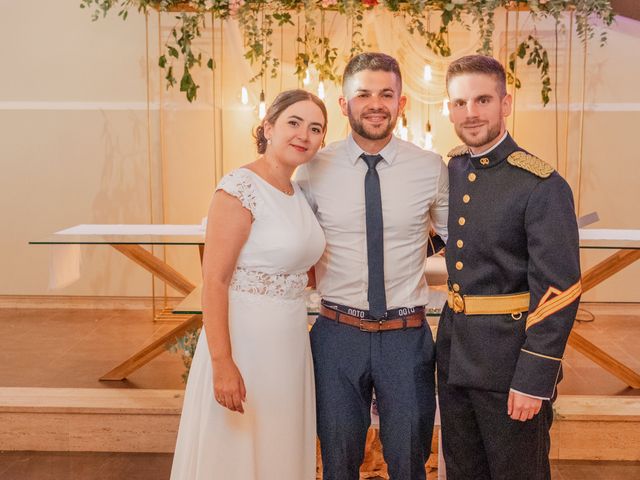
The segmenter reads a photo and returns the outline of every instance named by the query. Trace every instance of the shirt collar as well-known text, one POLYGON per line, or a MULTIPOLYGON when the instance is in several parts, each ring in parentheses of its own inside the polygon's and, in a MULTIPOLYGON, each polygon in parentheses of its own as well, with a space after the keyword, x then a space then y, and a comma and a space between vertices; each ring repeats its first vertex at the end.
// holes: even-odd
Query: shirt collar
POLYGON ((490 168, 501 164, 510 154, 519 149, 519 148, 507 131, 501 140, 491 148, 480 154, 476 155, 470 155, 470 161, 475 168, 478 169, 490 168))
MULTIPOLYGON (((392 164, 396 156, 398 148, 398 138, 393 134, 390 141, 377 153, 383 157, 382 161, 390 165, 392 164)), ((347 145, 348 156, 352 164, 355 165, 363 153, 368 154, 370 153, 364 151, 356 142, 353 138, 352 134, 348 134, 346 147, 347 145)))
POLYGON ((488 149, 480 153, 474 154, 470 153, 471 158, 485 156, 495 149, 504 141, 508 134, 508 131, 505 130, 505 132, 502 137, 498 142, 488 149))

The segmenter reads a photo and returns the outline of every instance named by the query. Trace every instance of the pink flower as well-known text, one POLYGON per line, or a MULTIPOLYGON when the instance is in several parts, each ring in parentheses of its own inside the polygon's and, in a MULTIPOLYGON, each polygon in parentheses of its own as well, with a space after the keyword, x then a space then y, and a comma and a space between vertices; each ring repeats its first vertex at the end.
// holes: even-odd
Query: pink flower
POLYGON ((362 3, 364 6, 373 7, 379 4, 378 0, 362 0, 362 3))

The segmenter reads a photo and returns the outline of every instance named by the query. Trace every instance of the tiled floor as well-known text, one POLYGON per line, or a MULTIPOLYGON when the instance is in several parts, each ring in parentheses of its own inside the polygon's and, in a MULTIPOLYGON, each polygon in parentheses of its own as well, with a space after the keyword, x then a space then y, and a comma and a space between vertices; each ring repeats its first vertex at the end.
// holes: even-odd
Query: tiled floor
MULTIPOLYGON (((640 306, 636 304, 618 304, 614 305, 598 304, 581 305, 578 318, 593 316, 594 321, 586 323, 577 322, 575 330, 619 361, 625 364, 633 370, 640 373, 640 306)), ((559 387, 559 394, 614 395, 623 395, 640 396, 640 390, 634 390, 570 347, 565 351, 564 372, 564 378, 559 387)))
POLYGON ((0 362, 0 386, 115 388, 142 388, 175 389, 184 387, 181 376, 184 369, 180 356, 167 351, 134 373, 126 381, 100 382, 99 377, 114 367, 154 337, 169 329, 172 325, 165 323, 153 323, 150 311, 141 310, 39 309, 0 309, 0 350, 9 361, 0 362))
POLYGON ((125 454, 103 453, 89 453, 25 452, 2 452, 0 456, 0 479, 5 480, 157 480, 168 479, 171 468, 172 454, 125 454))
MULTIPOLYGON (((183 368, 179 355, 165 352, 122 382, 100 382, 98 378, 127 357, 146 342, 171 327, 165 323, 151 323, 151 312, 143 310, 65 309, 0 309, 0 350, 9 361, 0 363, 0 386, 144 388, 183 388, 181 376, 183 368)), ((592 304, 582 308, 595 314, 595 321, 575 326, 584 336, 633 369, 640 372, 640 305, 608 305, 592 304)), ((564 366, 564 379, 558 388, 561 394, 640 395, 640 391, 635 391, 569 347, 566 352, 564 366)))
MULTIPOLYGON (((166 352, 121 382, 100 382, 98 378, 155 336, 170 328, 169 324, 153 324, 150 311, 137 310, 40 309, 0 309, 0 351, 4 354, 0 366, 0 386, 123 388, 146 388, 175 389, 183 387, 181 376, 184 369, 179 355, 166 352)), ((168 454, 60 453, 33 452, 0 452, 0 480, 96 479, 159 480, 168 478, 172 456, 168 454)), ((583 307, 595 314, 595 322, 576 325, 579 332, 633 369, 640 372, 640 305, 590 305, 583 307)), ((621 395, 640 395, 640 391, 631 389, 569 347, 565 356, 565 377, 559 388, 560 394, 621 395)), ((640 462, 564 462, 553 463, 553 480, 621 480, 640 479, 640 462)))

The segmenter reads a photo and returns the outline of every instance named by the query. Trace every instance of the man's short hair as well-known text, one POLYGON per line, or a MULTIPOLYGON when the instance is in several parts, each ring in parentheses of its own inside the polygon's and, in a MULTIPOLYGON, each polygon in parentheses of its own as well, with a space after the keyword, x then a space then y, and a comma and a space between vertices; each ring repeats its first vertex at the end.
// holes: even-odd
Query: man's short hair
POLYGON ((503 66, 493 57, 481 55, 469 55, 460 58, 451 63, 447 69, 446 78, 447 91, 451 80, 457 76, 468 74, 483 74, 493 76, 498 84, 498 92, 501 98, 505 96, 507 92, 506 85, 506 75, 503 66))
POLYGON ((402 79, 399 66, 397 60, 389 55, 377 52, 363 52, 351 58, 345 68, 342 82, 343 90, 349 79, 357 73, 364 70, 382 71, 394 73, 398 81, 400 92, 402 88, 402 79))

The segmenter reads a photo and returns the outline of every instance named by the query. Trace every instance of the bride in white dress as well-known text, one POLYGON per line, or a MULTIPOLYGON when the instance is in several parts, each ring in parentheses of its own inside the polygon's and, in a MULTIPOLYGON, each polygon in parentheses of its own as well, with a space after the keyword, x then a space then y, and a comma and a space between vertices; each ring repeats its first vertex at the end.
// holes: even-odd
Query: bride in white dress
POLYGON ((316 468, 316 430, 314 380, 303 291, 308 282, 307 271, 320 257, 325 245, 322 231, 298 186, 289 180, 297 166, 310 160, 322 144, 326 129, 327 115, 323 102, 303 89, 282 92, 274 101, 256 134, 259 159, 226 175, 217 187, 209 213, 203 264, 203 325, 188 379, 171 476, 171 480, 314 480, 316 468))

